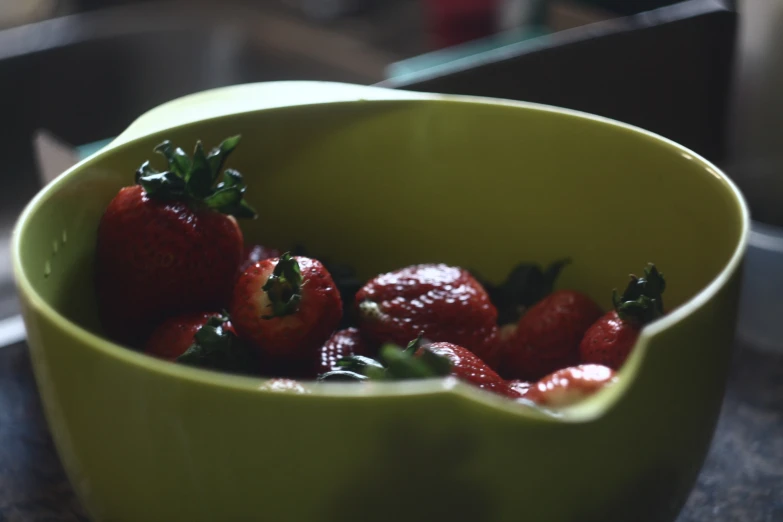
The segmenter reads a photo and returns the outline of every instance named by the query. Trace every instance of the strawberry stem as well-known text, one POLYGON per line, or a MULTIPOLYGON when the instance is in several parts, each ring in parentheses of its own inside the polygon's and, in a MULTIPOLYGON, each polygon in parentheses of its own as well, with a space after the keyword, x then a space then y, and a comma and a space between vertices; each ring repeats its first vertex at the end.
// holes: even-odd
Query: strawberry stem
POLYGON ((666 283, 663 274, 658 271, 654 264, 650 263, 644 270, 644 277, 631 276, 631 280, 622 296, 618 297, 616 289, 613 293, 613 303, 615 309, 622 320, 643 326, 664 315, 663 300, 662 295, 666 287, 666 283))
POLYGON ((136 172, 136 183, 142 186, 148 196, 155 199, 173 201, 184 201, 194 208, 207 208, 239 218, 257 218, 255 210, 244 200, 246 186, 240 173, 232 169, 227 169, 223 172, 222 181, 218 182, 223 165, 240 140, 240 136, 235 136, 225 140, 206 155, 200 140, 196 144, 192 159, 180 148, 174 148, 170 141, 166 140, 155 147, 154 151, 164 156, 168 163, 168 171, 159 172, 151 167, 149 161, 144 162, 136 172))
POLYGON ((229 318, 226 313, 219 316, 210 317, 205 325, 197 331, 190 347, 175 360, 179 363, 202 368, 244 374, 255 374, 256 363, 252 350, 228 329, 224 327, 229 318))
POLYGON ((287 251, 279 259, 272 273, 262 288, 267 294, 273 314, 263 316, 263 320, 295 314, 298 310, 301 299, 301 286, 303 280, 299 264, 287 251))
POLYGON ((435 378, 450 375, 452 368, 452 363, 448 358, 437 354, 424 346, 421 350, 422 335, 408 344, 407 348, 403 349, 393 344, 387 344, 381 347, 378 360, 363 356, 352 356, 346 357, 337 362, 340 370, 323 374, 318 377, 319 381, 334 380, 401 380, 435 378))

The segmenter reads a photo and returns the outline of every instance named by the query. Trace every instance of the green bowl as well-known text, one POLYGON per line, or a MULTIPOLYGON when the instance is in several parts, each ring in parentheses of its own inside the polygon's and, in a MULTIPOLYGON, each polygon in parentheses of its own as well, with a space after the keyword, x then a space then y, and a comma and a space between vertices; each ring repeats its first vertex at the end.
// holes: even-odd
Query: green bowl
POLYGON ((104 150, 74 166, 39 193, 20 217, 13 239, 14 265, 37 383, 56 446, 75 490, 94 520, 151 522, 276 520, 281 521, 670 521, 676 517, 698 475, 716 425, 730 363, 749 213, 739 191, 717 168, 687 149, 651 133, 599 117, 528 103, 415 93, 332 83, 283 82, 238 86, 201 93, 168 103, 146 114, 104 150), (367 385, 303 383, 305 394, 266 389, 265 382, 169 364, 123 348, 101 337, 90 278, 97 223, 106 205, 163 138, 189 149, 200 138, 208 147, 237 132, 244 137, 230 163, 249 179, 251 203, 261 212, 259 220, 242 223, 247 238, 284 246, 303 243, 313 252, 358 265, 364 277, 417 262, 441 261, 474 268, 496 281, 521 259, 546 263, 566 255, 574 258, 558 285, 583 290, 608 308, 611 289, 626 284, 626 274, 654 260, 668 276, 667 304, 672 313, 645 329, 616 386, 561 412, 524 407, 451 379, 367 385))

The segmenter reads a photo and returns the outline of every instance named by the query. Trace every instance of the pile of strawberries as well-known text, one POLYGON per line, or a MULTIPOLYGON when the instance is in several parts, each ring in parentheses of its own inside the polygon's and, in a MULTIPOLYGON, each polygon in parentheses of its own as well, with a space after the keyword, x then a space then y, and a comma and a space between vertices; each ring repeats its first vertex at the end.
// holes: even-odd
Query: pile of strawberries
POLYGON ((556 278, 569 260, 558 261, 545 269, 533 264, 519 264, 501 286, 482 281, 467 269, 443 264, 418 264, 380 275, 366 282, 358 281, 350 268, 313 259, 302 252, 281 252, 264 244, 246 247, 236 218, 255 218, 256 212, 244 199, 245 185, 239 172, 222 167, 240 139, 233 136, 208 153, 197 143, 192 158, 166 141, 154 149, 167 159, 168 169, 160 173, 145 162, 136 172, 136 185, 122 188, 106 209, 98 229, 95 278, 101 317, 107 335, 117 342, 170 361, 225 372, 281 378, 326 381, 407 380, 451 375, 481 388, 514 399, 549 406, 568 405, 612 383, 634 345, 642 327, 663 315, 664 277, 650 264, 641 278, 633 276, 622 296, 614 295, 614 308, 605 314, 588 296, 572 290, 553 290, 556 278))

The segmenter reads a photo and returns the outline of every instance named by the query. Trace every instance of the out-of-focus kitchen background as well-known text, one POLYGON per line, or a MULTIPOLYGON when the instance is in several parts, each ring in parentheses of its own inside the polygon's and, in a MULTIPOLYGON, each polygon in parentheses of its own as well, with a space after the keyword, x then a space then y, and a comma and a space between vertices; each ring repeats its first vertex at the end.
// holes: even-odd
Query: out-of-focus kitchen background
MULTIPOLYGON (((7 238, 18 213, 40 187, 34 139, 41 129, 73 146, 90 144, 116 136, 137 116, 160 103, 193 92, 230 84, 275 80, 331 80, 420 90, 521 99, 587 111, 642 126, 690 147, 725 169, 746 193, 756 223, 756 255, 749 255, 749 288, 770 292, 770 281, 752 277, 783 253, 783 116, 783 62, 777 56, 783 42, 783 2, 768 0, 180 0, 0 0, 0 151, 3 161, 3 189, 0 194, 0 295, 0 321, 17 313, 8 259, 7 238)), ((743 308, 740 330, 762 344, 781 344, 758 329, 779 322, 754 292, 743 308)))

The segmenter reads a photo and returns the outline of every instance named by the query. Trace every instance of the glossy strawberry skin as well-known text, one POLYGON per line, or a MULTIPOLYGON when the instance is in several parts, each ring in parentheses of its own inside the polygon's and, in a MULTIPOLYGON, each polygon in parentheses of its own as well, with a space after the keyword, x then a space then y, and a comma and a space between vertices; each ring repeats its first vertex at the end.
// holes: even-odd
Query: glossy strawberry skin
POLYGON ((542 406, 561 407, 572 405, 595 393, 616 381, 615 371, 603 365, 585 364, 559 370, 543 378, 530 387, 524 398, 542 406))
POLYGON ((567 290, 560 290, 551 294, 530 308, 520 319, 515 333, 501 345, 501 374, 510 379, 536 380, 556 370, 579 364, 579 345, 585 332, 602 314, 600 307, 588 297, 578 292, 567 290))
POLYGON ((336 371, 341 369, 336 363, 345 357, 356 355, 368 356, 370 355, 367 343, 362 337, 360 331, 356 328, 352 327, 335 332, 324 344, 321 349, 318 361, 318 368, 316 374, 320 375, 332 371, 336 371))
POLYGON ((272 274, 280 258, 265 259, 251 266, 240 277, 235 287, 230 310, 233 324, 240 337, 254 344, 263 356, 278 360, 301 362, 315 360, 320 349, 338 325, 342 315, 342 304, 340 295, 330 274, 318 260, 296 256, 302 275, 301 300, 295 313, 279 317, 263 318, 271 313, 269 297, 262 288, 272 274))
POLYGON ((243 236, 235 219, 208 209, 194 211, 183 202, 168 202, 150 199, 141 186, 122 188, 108 206, 99 224, 97 239, 95 274, 102 323, 108 335, 116 341, 134 346, 140 345, 157 325, 166 318, 183 313, 219 309, 225 306, 229 300, 243 252, 243 236))
POLYGON ((522 398, 527 395, 533 385, 530 382, 521 380, 510 380, 512 381, 507 381, 507 385, 515 392, 517 398, 522 398))
POLYGON ((510 387, 508 383, 471 351, 464 347, 446 342, 439 342, 426 345, 418 350, 416 355, 420 355, 422 350, 427 349, 450 360, 452 364, 452 375, 477 387, 508 397, 517 398, 519 393, 510 387))
POLYGON ((622 366, 633 348, 638 338, 640 330, 635 324, 623 321, 618 315, 616 311, 612 310, 595 322, 586 332, 580 344, 580 355, 583 363, 601 364, 617 370, 622 366))
POLYGON ((361 331, 369 339, 378 345, 389 341, 403 347, 422 333, 427 341, 453 343, 471 350, 482 359, 486 357, 491 364, 494 357, 497 311, 484 289, 466 270, 442 264, 421 264, 380 275, 367 283, 356 295, 357 314, 361 331))
MULTIPOLYGON (((166 320, 154 330, 144 346, 143 351, 150 355, 173 362, 189 348, 194 343, 194 335, 206 324, 210 317, 215 317, 221 315, 218 313, 190 313, 166 320)), ((223 327, 235 334, 230 322, 226 322, 223 327)))
POLYGON ((249 267, 258 262, 263 260, 280 257, 283 253, 283 252, 277 249, 258 244, 244 248, 243 260, 240 266, 240 273, 246 271, 249 267))

